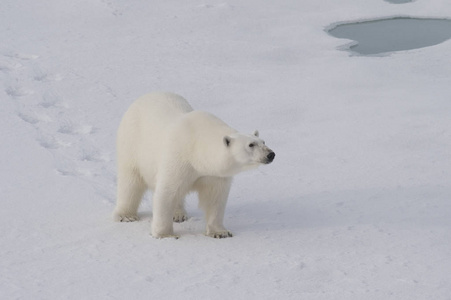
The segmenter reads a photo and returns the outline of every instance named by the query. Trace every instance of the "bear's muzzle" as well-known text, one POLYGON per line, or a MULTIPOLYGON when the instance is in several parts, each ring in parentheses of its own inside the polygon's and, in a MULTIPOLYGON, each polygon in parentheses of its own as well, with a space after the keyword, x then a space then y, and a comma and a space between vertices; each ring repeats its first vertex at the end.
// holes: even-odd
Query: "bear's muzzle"
POLYGON ((275 156, 275 154, 272 150, 266 157, 265 164, 269 164, 270 163, 274 160, 275 156))

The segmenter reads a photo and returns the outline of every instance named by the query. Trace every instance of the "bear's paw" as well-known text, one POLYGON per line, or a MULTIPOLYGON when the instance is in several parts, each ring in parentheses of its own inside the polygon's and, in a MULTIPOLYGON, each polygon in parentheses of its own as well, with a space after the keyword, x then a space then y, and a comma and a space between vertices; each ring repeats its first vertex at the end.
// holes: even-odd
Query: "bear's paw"
POLYGON ((176 212, 173 217, 173 221, 177 223, 181 223, 187 221, 189 218, 186 213, 179 211, 181 212, 176 212))
POLYGON ((208 236, 219 239, 233 237, 233 235, 230 231, 224 230, 226 231, 214 232, 208 233, 207 236, 208 236))
POLYGON ((117 222, 132 222, 140 220, 138 219, 140 218, 136 215, 132 215, 124 214, 126 215, 117 214, 114 216, 114 220, 117 222))

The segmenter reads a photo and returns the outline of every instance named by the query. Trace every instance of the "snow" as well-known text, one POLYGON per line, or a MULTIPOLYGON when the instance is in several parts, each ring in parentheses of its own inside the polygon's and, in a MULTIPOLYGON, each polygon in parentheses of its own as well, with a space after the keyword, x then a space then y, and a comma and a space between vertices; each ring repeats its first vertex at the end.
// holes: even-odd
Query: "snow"
POLYGON ((381 1, 314 1, 163 1, 152 3, 136 0, 20 1, 2 0, 0 15, 0 136, 2 140, 0 178, 0 299, 280 299, 451 299, 451 172, 450 63, 451 41, 427 48, 393 53, 384 57, 354 57, 339 49, 351 41, 336 39, 324 31, 333 23, 399 16, 442 18, 451 15, 451 8, 445 0, 418 1, 396 5, 381 1), (113 222, 111 216, 115 200, 115 133, 122 115, 133 100, 146 92, 164 90, 182 94, 195 108, 210 111, 241 131, 252 132, 255 128, 277 154, 274 163, 235 178, 224 223, 235 235, 232 239, 216 240, 203 235, 205 221, 193 195, 187 201, 190 220, 174 227, 181 239, 156 240, 150 237, 151 203, 149 194, 140 210, 141 222, 126 224, 113 222))

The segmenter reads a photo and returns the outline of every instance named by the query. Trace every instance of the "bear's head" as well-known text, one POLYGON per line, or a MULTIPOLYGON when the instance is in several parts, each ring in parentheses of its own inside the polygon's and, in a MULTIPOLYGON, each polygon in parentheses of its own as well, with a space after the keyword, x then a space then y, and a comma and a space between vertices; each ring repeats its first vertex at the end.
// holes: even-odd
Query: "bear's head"
POLYGON ((274 160, 275 154, 271 149, 266 146, 264 141, 260 139, 258 131, 256 131, 252 134, 247 134, 235 133, 223 138, 224 143, 236 163, 237 171, 238 172, 256 168, 262 164, 269 164, 274 160))

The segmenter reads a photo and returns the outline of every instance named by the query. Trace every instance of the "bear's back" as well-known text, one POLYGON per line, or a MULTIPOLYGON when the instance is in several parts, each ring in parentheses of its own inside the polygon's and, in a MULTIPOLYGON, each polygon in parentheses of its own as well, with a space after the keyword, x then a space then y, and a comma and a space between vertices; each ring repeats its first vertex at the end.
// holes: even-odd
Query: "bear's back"
MULTIPOLYGON (((117 149, 118 155, 125 164, 133 165, 142 160, 151 163, 149 160, 157 159, 162 151, 161 145, 166 138, 168 128, 185 114, 193 110, 187 101, 180 96, 170 93, 164 93, 160 92, 145 95, 137 99, 130 107, 125 114, 118 129, 117 144, 117 149)), ((140 165, 145 164, 141 161, 140 165)))
POLYGON ((132 106, 136 106, 137 109, 143 117, 149 116, 164 117, 170 118, 177 116, 184 113, 191 112, 193 109, 187 101, 182 97, 178 95, 170 93, 158 92, 160 93, 153 93, 145 95, 137 99, 132 106))

